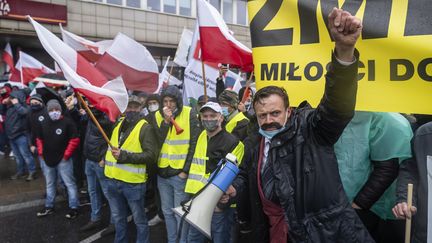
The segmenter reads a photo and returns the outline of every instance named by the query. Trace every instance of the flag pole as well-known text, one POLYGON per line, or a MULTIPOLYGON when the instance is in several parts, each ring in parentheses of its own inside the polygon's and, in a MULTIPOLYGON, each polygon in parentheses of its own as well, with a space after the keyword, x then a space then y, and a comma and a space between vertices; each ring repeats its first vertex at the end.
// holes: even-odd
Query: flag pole
POLYGON ((250 83, 254 74, 254 71, 252 71, 248 80, 247 81, 245 91, 244 90, 243 96, 242 98, 241 103, 245 103, 250 93, 250 83))
POLYGON ((111 143, 105 132, 90 109, 87 104, 84 100, 80 93, 76 92, 75 93, 79 101, 85 109, 87 113, 95 124, 101 133, 104 139, 112 149, 114 147, 111 143))
MULTIPOLYGON (((410 243, 411 229, 411 221, 412 215, 411 217, 407 218, 409 217, 406 218, 405 237, 405 243, 410 243)), ((408 184, 407 201, 408 206, 408 210, 411 212, 412 203, 413 191, 413 184, 409 183, 411 184, 408 184)))
POLYGON ((24 85, 23 74, 23 70, 22 61, 20 61, 20 74, 21 84, 24 85))
POLYGON ((207 97, 207 85, 205 71, 205 65, 203 60, 201 58, 202 68, 202 73, 204 85, 204 100, 206 104, 208 100, 207 97))
MULTIPOLYGON (((167 86, 169 86, 169 81, 172 74, 173 66, 173 64, 170 68, 169 74, 167 80, 167 86)), ((168 66, 169 60, 170 56, 169 58, 168 56, 167 64, 168 66)))

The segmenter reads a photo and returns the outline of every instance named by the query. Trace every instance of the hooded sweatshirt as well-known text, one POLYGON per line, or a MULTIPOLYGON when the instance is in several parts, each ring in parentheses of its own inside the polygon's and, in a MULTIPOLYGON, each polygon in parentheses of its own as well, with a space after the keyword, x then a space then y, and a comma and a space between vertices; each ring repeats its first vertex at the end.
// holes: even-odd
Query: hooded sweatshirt
MULTIPOLYGON (((201 131, 197 117, 193 109, 191 109, 190 119, 189 123, 190 129, 190 144, 188 152, 185 163, 183 169, 174 169, 169 166, 166 168, 159 168, 158 174, 162 177, 166 178, 171 177, 177 175, 182 172, 189 173, 191 162, 194 154, 197 141, 199 135, 201 131)), ((178 88, 174 86, 170 86, 162 92, 160 109, 159 111, 163 118, 163 101, 165 97, 170 97, 174 99, 177 105, 177 110, 173 112, 173 116, 176 117, 183 111, 183 107, 182 94, 178 88)), ((167 124, 163 121, 159 129, 157 124, 154 126, 157 136, 159 143, 159 152, 163 144, 170 129, 174 129, 172 124, 167 124)))
POLYGON ((29 112, 29 108, 25 103, 26 97, 25 93, 21 90, 11 91, 10 98, 14 98, 18 99, 18 103, 10 105, 7 109, 4 128, 7 135, 9 139, 14 139, 22 135, 24 135, 28 132, 27 115, 29 112))

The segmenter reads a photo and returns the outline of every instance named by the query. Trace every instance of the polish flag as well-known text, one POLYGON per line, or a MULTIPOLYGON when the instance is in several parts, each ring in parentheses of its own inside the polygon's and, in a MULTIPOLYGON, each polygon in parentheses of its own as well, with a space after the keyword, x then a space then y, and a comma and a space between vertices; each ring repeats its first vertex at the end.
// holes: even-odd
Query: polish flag
POLYGON ((37 77, 44 75, 44 74, 55 73, 55 71, 47 67, 43 64, 33 57, 21 51, 19 53, 19 59, 16 65, 15 64, 15 69, 11 71, 10 81, 19 82, 26 85, 37 77))
POLYGON ((61 34, 62 32, 62 38, 64 42, 75 50, 90 62, 96 62, 111 45, 113 41, 111 40, 105 40, 97 42, 93 42, 75 34, 70 32, 63 29, 60 23, 61 34))
POLYGON ((148 93, 153 93, 158 89, 159 81, 159 70, 156 62, 148 50, 144 46, 132 39, 122 33, 118 33, 110 47, 98 61, 95 66, 97 69, 109 79, 112 79, 121 76, 128 90, 140 91, 144 91, 148 93))
POLYGON ((98 109, 106 113, 111 121, 115 121, 118 116, 126 110, 128 102, 128 96, 126 88, 121 77, 117 77, 113 80, 109 80, 88 61, 75 50, 66 44, 55 35, 28 16, 29 21, 33 26, 43 47, 48 53, 57 63, 62 70, 65 77, 74 89, 82 94, 98 109))
POLYGON ((9 70, 13 71, 15 69, 14 65, 12 49, 10 45, 10 43, 6 43, 8 44, 6 45, 3 53, 2 56, 3 61, 6 63, 9 68, 9 70))
POLYGON ((199 26, 201 45, 201 54, 202 60, 217 63, 222 63, 229 64, 233 66, 239 67, 244 71, 249 72, 253 70, 252 51, 234 38, 219 12, 208 2, 204 0, 197 0, 197 18, 199 26))

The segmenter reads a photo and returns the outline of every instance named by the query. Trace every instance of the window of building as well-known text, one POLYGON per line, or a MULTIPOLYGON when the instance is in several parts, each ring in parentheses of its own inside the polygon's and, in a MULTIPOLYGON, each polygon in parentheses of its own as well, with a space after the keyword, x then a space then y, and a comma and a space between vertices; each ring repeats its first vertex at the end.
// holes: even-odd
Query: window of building
POLYGON ((165 0, 163 1, 164 5, 164 9, 163 11, 167 13, 171 13, 175 14, 176 12, 176 0, 165 0))
POLYGON ((191 4, 191 0, 180 0, 179 4, 180 6, 180 13, 178 14, 185 16, 191 16, 191 9, 192 11, 191 4))
POLYGON ((224 20, 228 23, 233 23, 233 0, 223 0, 223 9, 222 11, 224 20))
POLYGON ((111 4, 122 5, 122 0, 107 0, 107 3, 111 4))
POLYGON ((161 0, 147 0, 147 9, 154 11, 161 11, 161 7, 160 9, 161 4, 161 0))
POLYGON ((236 8, 237 18, 236 22, 237 24, 246 25, 247 23, 247 4, 246 0, 237 0, 237 10, 236 8))
POLYGON ((221 7, 220 9, 221 1, 222 0, 209 0, 210 4, 212 4, 220 13, 221 7))
POLYGON ((141 0, 127 0, 126 2, 126 6, 131 7, 137 8, 141 8, 141 0))

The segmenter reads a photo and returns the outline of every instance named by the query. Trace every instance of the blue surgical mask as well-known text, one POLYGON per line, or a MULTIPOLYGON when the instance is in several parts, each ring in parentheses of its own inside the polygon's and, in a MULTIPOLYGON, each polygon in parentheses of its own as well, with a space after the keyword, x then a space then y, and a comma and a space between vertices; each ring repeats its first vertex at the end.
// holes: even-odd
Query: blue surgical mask
POLYGON ((263 136, 270 140, 276 135, 285 130, 286 128, 285 126, 281 128, 276 130, 268 131, 264 130, 261 128, 259 128, 259 133, 263 136))
POLYGON ((229 117, 230 113, 228 109, 228 107, 221 107, 222 109, 222 114, 225 118, 229 117))
POLYGON ((259 133, 266 138, 270 140, 275 136, 280 133, 284 131, 287 128, 286 125, 288 117, 288 113, 287 112, 286 118, 284 124, 281 128, 275 130, 269 131, 263 130, 260 126, 259 131, 259 133))

